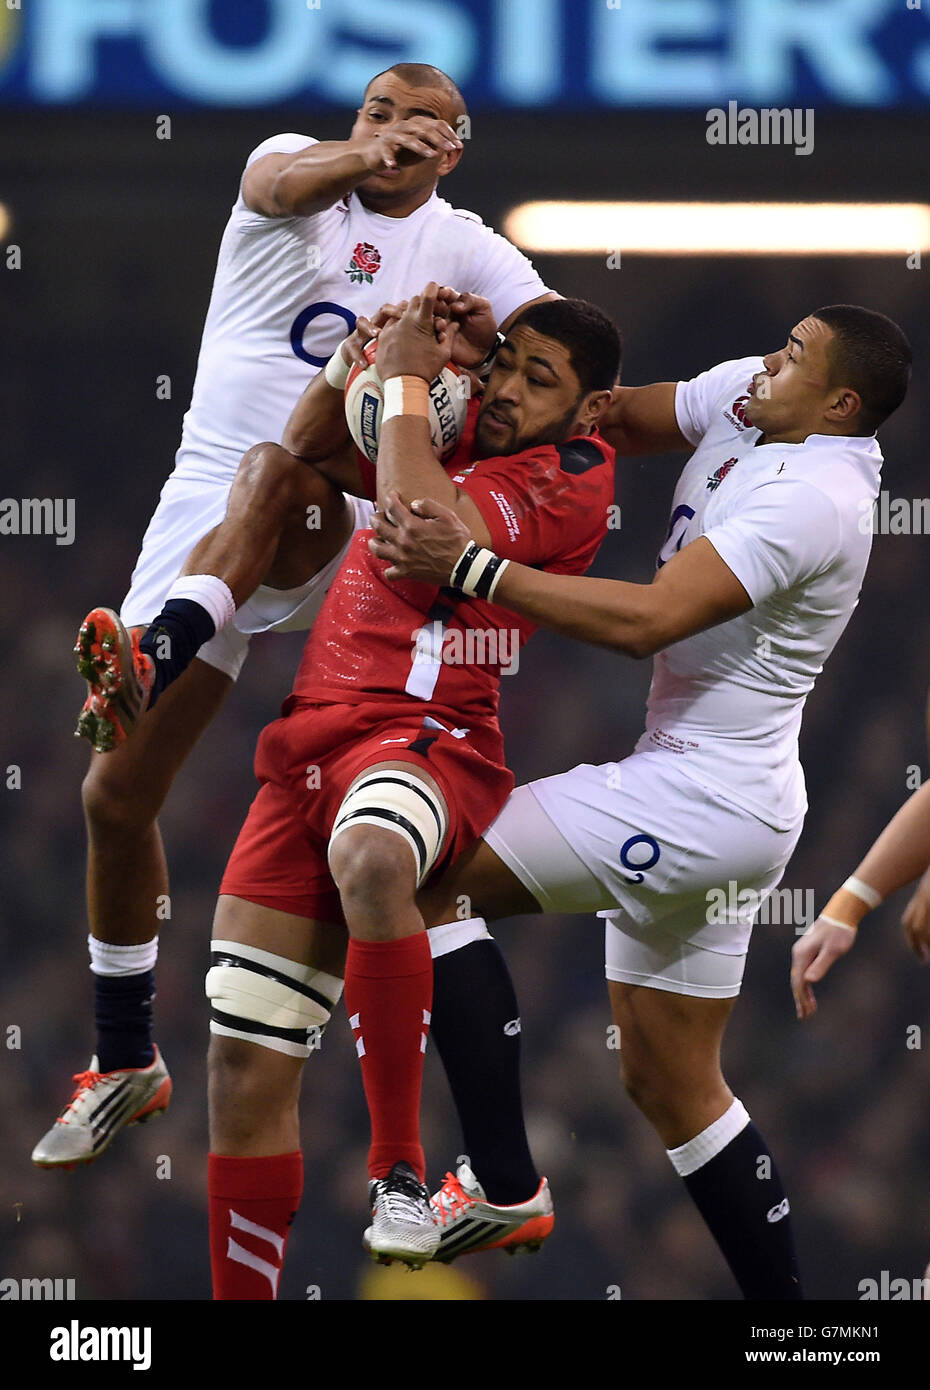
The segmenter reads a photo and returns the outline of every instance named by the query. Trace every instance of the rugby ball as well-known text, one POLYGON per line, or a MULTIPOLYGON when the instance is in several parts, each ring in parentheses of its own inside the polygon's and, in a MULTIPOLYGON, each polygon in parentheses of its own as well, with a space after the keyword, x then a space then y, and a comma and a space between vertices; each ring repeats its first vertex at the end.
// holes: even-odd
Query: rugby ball
MULTIPOLYGON (((384 389, 375 364, 377 340, 372 339, 363 350, 369 365, 365 368, 353 363, 345 387, 345 412, 350 433, 357 447, 373 463, 377 462, 384 389)), ((429 421, 432 447, 440 461, 445 462, 452 456, 462 436, 467 415, 469 382, 457 366, 450 362, 429 385, 429 421)))

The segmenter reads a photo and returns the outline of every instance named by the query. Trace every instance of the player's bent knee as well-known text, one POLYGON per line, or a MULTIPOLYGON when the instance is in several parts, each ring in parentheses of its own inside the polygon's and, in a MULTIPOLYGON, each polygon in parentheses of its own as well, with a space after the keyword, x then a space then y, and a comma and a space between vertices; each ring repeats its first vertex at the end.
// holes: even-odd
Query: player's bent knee
POLYGON ((330 869, 347 911, 352 904, 361 905, 376 899, 380 902, 390 902, 400 894, 409 894, 414 888, 415 863, 397 837, 383 834, 364 826, 348 828, 330 847, 329 858, 330 869))
POLYGON ((443 798, 421 779, 403 769, 389 768, 362 775, 348 791, 337 813, 331 834, 328 854, 330 869, 341 893, 360 897, 389 891, 391 887, 407 887, 412 869, 419 888, 437 861, 447 834, 448 820, 443 798), (368 826, 386 833, 375 836, 358 832, 368 826))
POLYGON ((306 464, 281 446, 267 441, 252 446, 242 458, 236 480, 237 490, 246 489, 250 492, 260 493, 263 506, 272 506, 277 503, 284 508, 292 501, 298 481, 308 468, 306 464))
MULTIPOLYGON (((211 1005, 210 1030, 215 1038, 233 1039, 303 1060, 319 1047, 326 1024, 342 993, 343 981, 327 973, 245 943, 213 939, 211 946, 211 967, 206 976, 205 991, 211 1005)), ((239 1049, 227 1049, 228 1054, 241 1065, 249 1065, 249 1054, 239 1049)))
POLYGON ((698 1096, 710 1097, 725 1086, 717 1061, 709 1056, 705 1059, 698 1055, 683 1057, 670 1055, 634 1030, 622 1032, 621 1045, 621 1077, 626 1093, 643 1115, 652 1122, 659 1124, 679 1116, 683 1108, 688 1111, 698 1096))
POLYGON ((155 822, 164 796, 159 790, 147 787, 144 769, 135 768, 130 776, 124 767, 108 764, 109 755, 95 757, 82 784, 82 803, 87 824, 97 833, 111 833, 121 837, 136 836, 155 822))

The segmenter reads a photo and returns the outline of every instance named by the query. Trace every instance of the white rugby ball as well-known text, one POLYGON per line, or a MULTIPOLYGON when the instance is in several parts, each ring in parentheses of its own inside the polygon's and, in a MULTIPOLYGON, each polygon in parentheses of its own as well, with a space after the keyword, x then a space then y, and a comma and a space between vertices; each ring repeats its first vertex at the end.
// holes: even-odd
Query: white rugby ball
MULTIPOLYGON (((377 341, 373 340, 363 349, 369 364, 365 369, 356 364, 352 366, 345 386, 345 411, 350 433, 356 445, 373 464, 377 462, 383 404, 384 386, 375 364, 377 341)), ((450 362, 429 385, 429 419, 432 448, 443 463, 455 452, 464 430, 468 406, 467 379, 456 365, 450 362)))

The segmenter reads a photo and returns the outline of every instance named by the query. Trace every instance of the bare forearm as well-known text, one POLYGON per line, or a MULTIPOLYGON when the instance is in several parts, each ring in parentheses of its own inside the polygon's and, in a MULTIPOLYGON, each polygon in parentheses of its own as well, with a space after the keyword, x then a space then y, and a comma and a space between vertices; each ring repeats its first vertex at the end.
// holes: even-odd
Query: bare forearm
POLYGON ((504 572, 495 593, 495 601, 554 631, 610 648, 637 658, 649 656, 676 642, 743 614, 752 606, 748 594, 705 537, 699 538, 663 566, 651 585, 546 573, 511 564, 504 572))
POLYGON ((927 782, 903 805, 885 828, 854 872, 856 876, 873 888, 885 898, 920 876, 930 864, 930 782, 927 782))
POLYGON ((344 393, 330 385, 322 371, 313 379, 298 400, 287 422, 282 438, 282 446, 305 461, 317 464, 337 453, 347 442, 349 435, 345 414, 344 393))
POLYGON ((634 657, 645 657, 657 650, 658 632, 654 597, 649 586, 619 581, 553 574, 512 563, 505 570, 495 592, 495 602, 555 632, 616 650, 634 657))
POLYGON ((683 450, 690 447, 680 432, 675 412, 676 382, 664 382, 641 387, 615 387, 610 407, 599 427, 604 437, 620 456, 637 456, 683 450))
POLYGON ((403 415, 394 417, 382 423, 377 470, 379 508, 385 508, 388 493, 397 491, 408 504, 416 498, 427 497, 454 508, 457 497, 457 489, 432 450, 428 420, 417 416, 403 415))
POLYGON ((357 149, 349 142, 322 142, 313 146, 281 170, 272 181, 269 197, 273 211, 280 216, 307 216, 332 206, 353 189, 371 173, 371 169, 357 149))

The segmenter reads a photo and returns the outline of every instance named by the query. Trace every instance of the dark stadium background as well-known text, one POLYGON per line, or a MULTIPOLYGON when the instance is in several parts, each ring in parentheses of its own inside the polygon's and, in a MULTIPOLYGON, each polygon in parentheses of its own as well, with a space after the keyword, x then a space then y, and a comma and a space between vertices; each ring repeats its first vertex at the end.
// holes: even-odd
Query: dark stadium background
MULTIPOLYGON (((168 1117, 123 1135, 93 1168, 66 1174, 35 1171, 28 1156, 92 1052, 79 789, 87 752, 70 734, 83 693, 69 656, 77 625, 89 605, 118 603, 179 438, 222 229, 247 151, 277 130, 341 138, 352 116, 308 99, 286 108, 204 109, 155 97, 143 108, 9 104, 2 114, 0 197, 14 218, 7 238, 23 247, 22 270, 3 270, 3 494, 76 498, 76 543, 58 547, 51 537, 1 539, 4 674, 0 686, 0 764, 22 767, 22 790, 3 789, 1 1026, 21 1028, 21 1048, 0 1047, 0 1276, 75 1278, 80 1299, 208 1298, 205 1199, 205 973, 213 903, 224 859, 252 796, 251 756, 256 736, 288 690, 301 638, 258 638, 237 690, 180 777, 161 820, 172 873, 172 913, 162 932, 156 1034, 176 1081, 168 1117), (172 140, 154 139, 155 114, 172 113, 172 140), (172 399, 156 400, 155 379, 170 375, 172 399)), ((617 1053, 609 1051, 600 923, 551 917, 502 924, 498 932, 522 998, 526 1103, 532 1139, 557 1201, 556 1232, 539 1258, 480 1257, 406 1281, 363 1261, 366 1119, 351 1036, 341 1010, 307 1069, 303 1123, 307 1183, 282 1282, 282 1298, 416 1297, 603 1300, 619 1285, 624 1299, 731 1299, 736 1289, 652 1131, 620 1089, 617 1053)), ((832 973, 812 1023, 796 1024, 786 977, 793 927, 759 927, 725 1053, 727 1078, 769 1138, 791 1197, 802 1264, 811 1296, 854 1300, 865 1277, 920 1277, 930 1257, 928 979, 907 952, 898 922, 904 893, 870 917, 853 954, 832 973), (907 1047, 911 1026, 923 1028, 924 1048, 907 1047)), ((925 106, 893 111, 818 107, 814 156, 777 148, 709 148, 702 111, 592 109, 477 109, 465 159, 440 192, 498 227, 513 204, 530 197, 925 200, 930 184, 930 133, 925 106)), ((690 375, 722 359, 779 347, 792 323, 820 304, 857 301, 891 314, 911 336, 917 362, 909 399, 881 435, 892 497, 927 495, 929 267, 908 269, 903 258, 623 258, 622 269, 608 270, 605 257, 536 257, 551 286, 598 301, 624 328, 626 384, 690 375)), ((859 609, 807 706, 802 745, 810 796, 809 822, 783 886, 814 891, 820 905, 907 794, 908 768, 927 768, 924 703, 930 679, 927 538, 878 535, 859 609)), ((649 667, 540 633, 504 685, 503 722, 517 780, 626 755, 641 729, 649 667)), ((665 530, 676 462, 630 460, 618 466, 622 527, 608 536, 595 572, 647 581, 665 530)), ((433 1183, 452 1165, 461 1144, 436 1057, 429 1057, 423 1121, 433 1183)))

